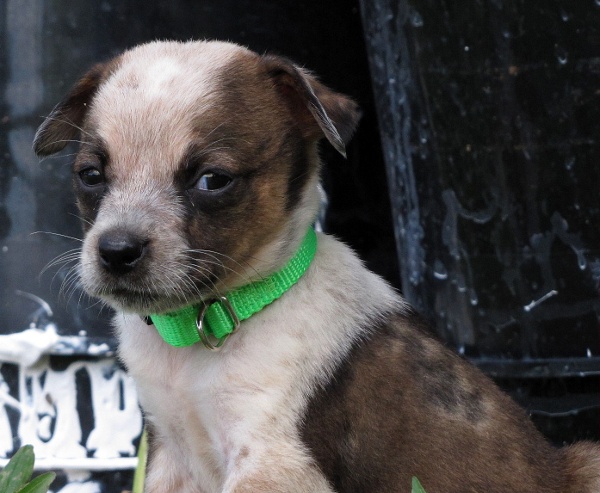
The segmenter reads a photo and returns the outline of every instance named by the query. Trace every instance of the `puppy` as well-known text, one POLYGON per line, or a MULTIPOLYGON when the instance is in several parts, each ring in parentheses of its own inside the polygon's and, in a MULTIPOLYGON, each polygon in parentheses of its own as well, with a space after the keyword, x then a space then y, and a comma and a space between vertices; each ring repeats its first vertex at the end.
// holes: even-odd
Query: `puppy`
POLYGON ((555 450, 534 428, 523 411, 480 372, 427 335, 406 303, 380 278, 366 269, 350 249, 330 236, 318 234, 316 252, 310 230, 319 206, 317 142, 324 136, 342 153, 360 118, 355 102, 324 87, 310 74, 282 58, 256 54, 234 44, 215 42, 156 42, 134 48, 111 61, 94 67, 82 78, 39 128, 33 145, 38 155, 54 154, 75 138, 82 142, 74 163, 73 181, 85 233, 79 271, 84 290, 114 307, 120 357, 135 380, 150 432, 150 449, 146 493, 273 492, 408 492, 416 475, 429 493, 600 492, 600 449, 589 442, 555 450), (299 255, 309 238, 313 249, 297 277, 278 295, 247 317, 233 301, 234 293, 267 284, 299 255), (159 329, 161 319, 187 310, 193 341, 174 341, 159 329), (223 336, 205 318, 213 307, 220 307, 230 327, 223 336))

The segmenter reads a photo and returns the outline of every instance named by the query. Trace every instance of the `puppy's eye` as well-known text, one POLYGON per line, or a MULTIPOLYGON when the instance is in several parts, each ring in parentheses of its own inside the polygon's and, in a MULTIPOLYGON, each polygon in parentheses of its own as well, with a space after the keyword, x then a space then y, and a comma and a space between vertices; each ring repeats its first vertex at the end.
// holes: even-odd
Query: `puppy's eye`
POLYGON ((82 170, 78 173, 80 179, 84 185, 91 187, 96 186, 101 184, 105 181, 103 173, 98 169, 93 167, 89 167, 82 170))
POLYGON ((209 172, 202 175, 195 184, 195 188, 206 191, 216 191, 221 189, 227 186, 232 180, 228 175, 221 174, 214 172, 209 172))

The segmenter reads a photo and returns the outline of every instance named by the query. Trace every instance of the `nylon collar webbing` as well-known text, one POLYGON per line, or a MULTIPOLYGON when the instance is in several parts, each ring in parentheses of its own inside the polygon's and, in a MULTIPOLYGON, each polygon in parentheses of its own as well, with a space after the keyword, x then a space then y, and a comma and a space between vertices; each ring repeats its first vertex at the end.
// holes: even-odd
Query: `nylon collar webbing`
POLYGON ((228 335, 236 330, 242 320, 247 319, 280 297, 296 283, 306 271, 314 258, 317 246, 317 237, 312 227, 305 237, 298 251, 282 269, 267 277, 234 290, 225 295, 207 300, 203 303, 191 305, 175 311, 162 314, 151 314, 150 319, 165 342, 176 347, 186 347, 202 341, 207 348, 214 349, 220 347, 228 335))

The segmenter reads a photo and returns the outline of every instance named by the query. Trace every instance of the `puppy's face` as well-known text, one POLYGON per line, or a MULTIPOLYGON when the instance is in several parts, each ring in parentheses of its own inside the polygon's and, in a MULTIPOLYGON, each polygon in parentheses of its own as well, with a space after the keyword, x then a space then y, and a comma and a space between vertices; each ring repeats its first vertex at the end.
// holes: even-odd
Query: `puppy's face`
POLYGON ((325 135, 341 152, 359 117, 356 107, 349 99, 332 92, 286 60, 275 57, 261 57, 236 45, 212 42, 172 43, 145 44, 91 70, 56 108, 40 128, 33 147, 41 156, 62 150, 67 141, 77 138, 82 142, 74 164, 73 181, 86 235, 82 249, 80 275, 85 290, 120 309, 145 314, 174 309, 273 271, 285 261, 314 218, 318 206, 316 141, 325 135))

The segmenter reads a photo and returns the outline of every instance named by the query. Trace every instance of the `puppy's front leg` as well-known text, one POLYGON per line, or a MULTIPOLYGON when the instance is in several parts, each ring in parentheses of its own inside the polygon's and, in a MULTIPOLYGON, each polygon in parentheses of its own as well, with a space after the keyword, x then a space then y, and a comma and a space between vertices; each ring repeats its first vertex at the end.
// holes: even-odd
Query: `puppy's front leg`
POLYGON ((233 484, 224 488, 223 493, 254 493, 258 492, 271 493, 334 493, 334 491, 321 473, 316 468, 311 470, 293 470, 286 468, 279 468, 268 471, 257 471, 252 474, 248 474, 238 478, 232 482, 233 484))
POLYGON ((332 487, 316 465, 311 462, 306 456, 298 457, 269 453, 268 457, 264 457, 258 460, 248 457, 242 463, 238 462, 239 467, 229 475, 222 493, 254 493, 258 492, 271 493, 334 493, 332 487))
POLYGON ((149 458, 146 474, 144 493, 206 493, 206 491, 195 484, 195 482, 190 475, 186 473, 181 463, 175 460, 176 455, 164 445, 155 443, 150 445, 149 458))

